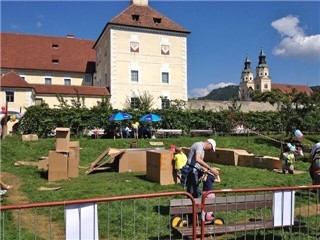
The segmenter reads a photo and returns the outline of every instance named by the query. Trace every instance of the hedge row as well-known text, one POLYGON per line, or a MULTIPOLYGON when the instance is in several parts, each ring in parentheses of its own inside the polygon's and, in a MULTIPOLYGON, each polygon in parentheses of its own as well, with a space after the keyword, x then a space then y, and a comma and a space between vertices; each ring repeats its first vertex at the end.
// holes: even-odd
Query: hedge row
MULTIPOLYGON (((188 134, 191 129, 212 129, 217 132, 230 133, 235 126, 242 125, 245 127, 256 129, 256 131, 281 133, 285 131, 286 133, 293 132, 296 128, 304 132, 320 132, 320 109, 315 109, 306 111, 302 110, 289 108, 280 110, 277 112, 254 112, 244 113, 238 110, 227 110, 216 112, 209 110, 187 110, 171 109, 153 110, 152 113, 158 114, 164 118, 162 122, 151 123, 154 128, 175 129, 182 129, 184 133, 188 134)), ((117 124, 123 124, 122 122, 116 121, 109 121, 108 118, 117 111, 106 107, 94 107, 90 109, 83 107, 73 107, 52 109, 45 105, 29 107, 16 129, 17 132, 23 134, 34 133, 41 137, 45 137, 49 135, 52 130, 58 127, 67 127, 71 129, 71 134, 75 136, 81 136, 89 129, 104 129, 109 130, 114 129, 117 124)), ((129 123, 138 121, 146 112, 138 110, 130 110, 127 112, 133 116, 129 123)))

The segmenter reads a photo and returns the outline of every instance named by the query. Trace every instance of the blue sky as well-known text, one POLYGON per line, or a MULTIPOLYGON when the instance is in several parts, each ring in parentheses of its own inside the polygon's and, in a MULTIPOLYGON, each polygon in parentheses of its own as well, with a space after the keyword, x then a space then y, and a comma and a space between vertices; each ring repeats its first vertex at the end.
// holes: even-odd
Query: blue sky
MULTIPOLYGON (((314 86, 320 84, 320 1, 197 1, 149 1, 150 6, 191 32, 188 38, 188 93, 189 97, 205 96, 213 89, 232 84, 239 85, 241 73, 247 53, 251 63, 251 67, 255 74, 259 54, 262 47, 267 56, 266 60, 269 67, 269 72, 273 83, 294 84, 314 86)), ((58 36, 64 37, 68 34, 73 34, 78 38, 96 40, 107 23, 129 5, 129 0, 112 1, 1 1, 1 32, 6 32, 58 36)))

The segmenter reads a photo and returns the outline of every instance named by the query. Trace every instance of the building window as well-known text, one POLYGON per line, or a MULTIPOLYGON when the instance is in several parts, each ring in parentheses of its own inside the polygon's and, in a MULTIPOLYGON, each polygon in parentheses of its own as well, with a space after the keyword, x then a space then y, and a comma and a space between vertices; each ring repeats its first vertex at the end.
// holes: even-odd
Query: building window
POLYGON ((64 81, 64 85, 71 85, 71 79, 67 78, 65 78, 64 81))
POLYGON ((59 48, 59 44, 53 43, 52 46, 52 48, 57 49, 59 48))
POLYGON ((140 106, 140 99, 137 97, 131 97, 131 101, 130 106, 132 109, 138 109, 140 106))
POLYGON ((166 97, 161 97, 161 108, 164 109, 169 109, 170 107, 170 100, 166 97))
POLYGON ((162 19, 160 18, 158 18, 154 17, 153 20, 155 24, 160 24, 162 19))
POLYGON ((12 91, 6 91, 6 101, 9 102, 14 102, 14 92, 12 91))
POLYGON ((139 20, 140 15, 136 14, 132 14, 132 20, 136 21, 140 21, 139 20))
POLYGON ((139 75, 137 70, 131 70, 131 82, 138 82, 139 80, 139 75))
POLYGON ((168 45, 161 45, 161 54, 164 55, 170 55, 170 46, 168 45))
POLYGON ((260 87, 259 84, 257 84, 256 87, 257 91, 260 87))
POLYGON ((47 85, 51 85, 52 83, 52 78, 50 78, 46 77, 45 80, 45 84, 47 85))
POLYGON ((52 59, 52 63, 54 64, 58 64, 59 63, 59 59, 52 59))
POLYGON ((130 52, 139 52, 139 43, 137 42, 130 42, 130 52))
POLYGON ((264 84, 264 89, 268 89, 268 84, 264 84))
POLYGON ((162 83, 167 83, 168 85, 169 81, 169 73, 167 72, 162 72, 162 83))
POLYGON ((87 83, 91 83, 92 81, 92 76, 90 75, 86 75, 85 78, 85 82, 87 83))

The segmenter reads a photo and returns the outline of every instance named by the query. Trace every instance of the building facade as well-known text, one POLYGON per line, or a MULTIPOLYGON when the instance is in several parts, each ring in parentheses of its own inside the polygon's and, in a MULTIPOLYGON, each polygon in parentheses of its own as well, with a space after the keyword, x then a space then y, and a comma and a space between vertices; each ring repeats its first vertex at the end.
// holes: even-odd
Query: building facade
POLYGON ((243 101, 250 101, 251 99, 251 93, 255 90, 266 91, 270 91, 271 89, 271 78, 269 75, 269 68, 266 62, 266 55, 262 49, 259 55, 259 60, 258 64, 256 68, 256 75, 254 78, 254 74, 251 68, 251 62, 247 55, 247 57, 246 57, 244 65, 245 65, 243 70, 241 74, 241 77, 239 87, 239 99, 243 101))
POLYGON ((278 89, 284 93, 290 93, 294 90, 299 93, 305 93, 310 96, 313 92, 309 86, 303 85, 281 84, 276 83, 272 83, 272 80, 269 74, 269 68, 266 62, 266 55, 262 49, 261 50, 259 56, 259 60, 258 64, 256 68, 256 73, 255 78, 253 72, 251 69, 251 62, 248 56, 246 58, 244 64, 244 68, 241 73, 241 77, 239 87, 239 93, 238 93, 240 101, 251 101, 251 93, 256 90, 263 92, 270 91, 274 89, 278 89))
POLYGON ((100 86, 106 86, 109 90, 111 94, 111 103, 114 108, 121 109, 128 107, 135 108, 137 107, 139 97, 146 92, 153 97, 153 108, 163 108, 169 100, 178 99, 187 101, 187 36, 189 32, 160 13, 150 7, 147 0, 134 0, 127 9, 107 23, 94 45, 96 53, 96 78, 93 85, 100 86))

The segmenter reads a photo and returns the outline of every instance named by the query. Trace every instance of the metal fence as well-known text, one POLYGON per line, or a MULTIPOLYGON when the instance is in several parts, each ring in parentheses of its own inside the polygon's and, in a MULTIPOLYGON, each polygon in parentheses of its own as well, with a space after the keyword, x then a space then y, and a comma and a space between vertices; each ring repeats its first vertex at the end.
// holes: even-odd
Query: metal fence
POLYGON ((320 210, 319 197, 320 185, 309 186, 226 190, 215 190, 204 193, 201 199, 195 199, 189 194, 185 192, 171 192, 135 195, 109 197, 92 199, 0 206, 1 214, 0 218, 1 222, 0 233, 1 239, 60 239, 152 239, 183 239, 187 238, 194 239, 283 239, 320 239, 320 210), (206 214, 213 215, 213 220, 207 221, 206 214))

